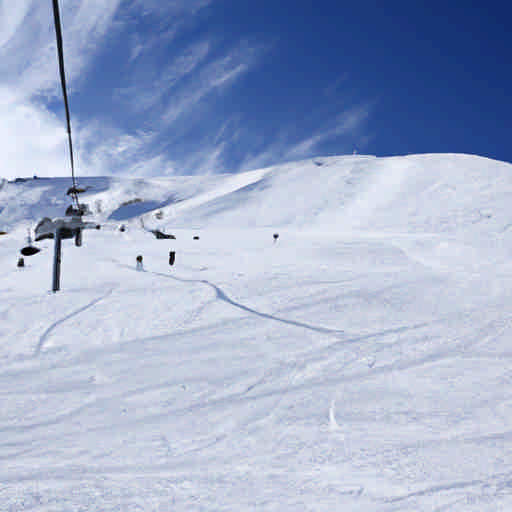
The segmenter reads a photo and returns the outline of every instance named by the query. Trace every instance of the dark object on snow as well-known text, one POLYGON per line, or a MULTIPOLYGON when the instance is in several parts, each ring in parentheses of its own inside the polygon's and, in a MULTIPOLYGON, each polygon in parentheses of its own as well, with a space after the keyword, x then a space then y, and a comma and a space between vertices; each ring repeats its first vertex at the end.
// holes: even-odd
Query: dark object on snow
POLYGON ((279 234, 278 233, 274 233, 273 236, 274 242, 276 242, 279 237, 279 234))
POLYGON ((25 259, 21 257, 18 259, 17 266, 18 267, 20 268, 25 266, 24 260, 25 259))
POLYGON ((32 245, 28 245, 30 246, 23 247, 20 251, 20 253, 24 256, 31 256, 36 254, 42 250, 32 245))
POLYGON ((138 255, 136 258, 136 270, 143 270, 143 257, 142 255, 138 255))
POLYGON ((0 231, 0 235, 7 235, 7 232, 5 231, 0 231))
POLYGON ((73 186, 69 188, 66 194, 69 195, 74 195, 86 192, 90 187, 81 187, 73 186))
POLYGON ((134 204, 143 202, 143 200, 142 199, 137 197, 133 199, 125 201, 120 204, 120 207, 122 207, 134 204))
POLYGON ((155 230, 150 230, 150 232, 154 234, 154 236, 158 239, 176 239, 176 237, 174 235, 170 234, 171 235, 166 234, 159 230, 155 230))
POLYGON ((193 237, 193 240, 199 240, 200 238, 200 237, 196 235, 196 236, 193 237))
POLYGON ((65 214, 67 216, 74 216, 79 217, 81 216, 90 214, 91 212, 87 204, 79 204, 77 209, 72 205, 71 205, 66 209, 65 214))
POLYGON ((124 224, 123 224, 119 227, 119 231, 121 232, 125 232, 126 230, 126 228, 124 224))
POLYGON ((169 254, 169 264, 170 266, 174 265, 175 259, 175 251, 170 251, 169 254))

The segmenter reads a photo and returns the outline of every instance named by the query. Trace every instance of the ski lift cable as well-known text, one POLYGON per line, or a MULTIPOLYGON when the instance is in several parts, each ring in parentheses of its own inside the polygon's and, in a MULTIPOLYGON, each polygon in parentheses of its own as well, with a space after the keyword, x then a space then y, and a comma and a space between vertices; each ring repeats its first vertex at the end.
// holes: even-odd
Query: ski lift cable
MULTIPOLYGON (((52 290, 56 293, 60 288, 61 250, 62 240, 74 237, 76 246, 82 246, 82 230, 87 229, 100 229, 101 225, 90 222, 83 222, 82 217, 87 211, 86 205, 79 204, 78 197, 79 190, 76 183, 70 115, 66 84, 61 23, 58 0, 53 0, 53 9, 60 75, 63 96, 66 116, 71 169, 72 185, 67 194, 71 195, 76 205, 76 210, 72 205, 67 209, 65 218, 57 218, 53 220, 47 217, 43 218, 35 228, 35 240, 54 239, 54 256, 52 284, 52 290)), ((41 250, 32 245, 30 230, 28 234, 27 246, 21 249, 22 255, 32 256, 41 250)))
POLYGON ((71 194, 76 204, 77 211, 79 209, 79 205, 76 180, 75 175, 73 149, 71 127, 70 116, 67 92, 65 72, 63 48, 63 40, 62 35, 60 14, 58 0, 53 0, 53 6, 54 20, 56 35, 57 46, 59 65, 61 83, 65 109, 67 125, 68 140, 71 166, 72 186, 72 190, 71 194))

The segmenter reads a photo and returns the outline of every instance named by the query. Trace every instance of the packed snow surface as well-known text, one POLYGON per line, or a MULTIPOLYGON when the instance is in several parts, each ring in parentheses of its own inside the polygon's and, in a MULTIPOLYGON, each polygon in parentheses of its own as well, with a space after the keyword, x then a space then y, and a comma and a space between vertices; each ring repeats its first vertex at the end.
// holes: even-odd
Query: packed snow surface
POLYGON ((82 248, 67 239, 63 244, 61 292, 50 292, 53 240, 40 242, 41 252, 16 267, 28 230, 43 216, 63 216, 69 179, 0 180, 0 239, 0 511, 335 511, 512 511, 512 165, 467 155, 423 155, 391 158, 357 156, 322 158, 234 175, 153 179, 90 178, 79 181, 87 190, 81 197, 103 229, 86 231, 82 248), (176 240, 157 240, 150 231, 156 229, 175 236, 176 240), (136 256, 142 254, 144 271, 135 270, 136 256), (176 263, 169 266, 169 251, 176 251, 176 263))

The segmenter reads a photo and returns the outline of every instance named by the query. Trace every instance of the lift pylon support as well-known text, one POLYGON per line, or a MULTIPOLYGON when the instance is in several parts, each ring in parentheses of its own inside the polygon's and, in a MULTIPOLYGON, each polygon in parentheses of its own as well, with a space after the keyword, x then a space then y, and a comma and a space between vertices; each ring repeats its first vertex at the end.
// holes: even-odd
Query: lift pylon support
POLYGON ((54 251, 52 281, 52 292, 60 291, 61 260, 62 256, 62 240, 67 239, 74 238, 76 246, 82 246, 82 231, 85 229, 100 229, 100 225, 92 222, 84 222, 81 217, 66 217, 64 218, 57 218, 53 220, 49 218, 42 219, 35 228, 35 240, 38 241, 45 239, 54 239, 54 251))

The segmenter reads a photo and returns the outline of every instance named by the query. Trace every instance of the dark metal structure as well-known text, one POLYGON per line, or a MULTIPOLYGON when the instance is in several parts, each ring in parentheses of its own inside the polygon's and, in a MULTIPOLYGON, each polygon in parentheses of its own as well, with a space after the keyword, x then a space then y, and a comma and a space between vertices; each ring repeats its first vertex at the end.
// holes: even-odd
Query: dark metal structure
POLYGON ((54 239, 54 255, 52 285, 52 291, 57 292, 60 288, 60 277, 62 244, 62 240, 74 238, 76 246, 82 246, 82 231, 85 229, 100 229, 100 225, 92 222, 84 222, 81 217, 73 217, 69 218, 58 218, 53 220, 49 218, 42 219, 35 228, 35 240, 40 241, 46 239, 54 239))

